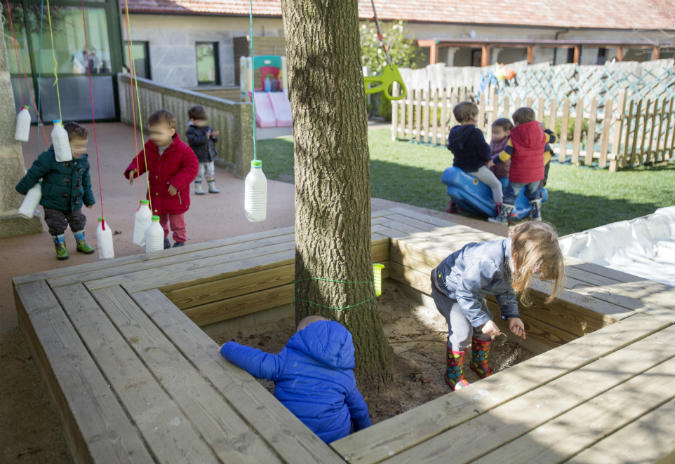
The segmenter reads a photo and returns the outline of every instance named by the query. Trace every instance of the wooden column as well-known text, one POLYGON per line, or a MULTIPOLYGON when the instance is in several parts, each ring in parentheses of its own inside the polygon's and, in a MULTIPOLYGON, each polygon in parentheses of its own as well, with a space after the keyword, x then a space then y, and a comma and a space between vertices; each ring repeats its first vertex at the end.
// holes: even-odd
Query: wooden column
POLYGON ((658 60, 660 56, 660 48, 657 46, 656 46, 652 48, 652 60, 658 60))
POLYGON ((620 46, 619 48, 618 46, 617 59, 619 62, 623 61, 624 51, 624 47, 620 46))
POLYGON ((528 64, 533 64, 534 62, 534 46, 528 46, 527 49, 527 60, 528 64))
POLYGON ((490 53, 491 47, 487 45, 483 45, 482 47, 481 56, 481 67, 485 67, 489 65, 490 57, 490 53))
POLYGON ((581 47, 578 45, 574 47, 574 56, 573 61, 575 64, 579 64, 580 60, 581 51, 581 47))
POLYGON ((438 63, 438 41, 434 41, 430 43, 430 64, 434 64, 438 63))

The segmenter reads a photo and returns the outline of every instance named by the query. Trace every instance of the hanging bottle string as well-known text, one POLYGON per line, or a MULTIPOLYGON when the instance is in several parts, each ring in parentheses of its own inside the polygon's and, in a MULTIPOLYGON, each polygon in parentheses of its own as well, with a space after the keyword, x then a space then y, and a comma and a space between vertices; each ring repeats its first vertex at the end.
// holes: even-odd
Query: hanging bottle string
POLYGON ((63 121, 61 106, 60 94, 58 82, 58 62, 56 56, 55 44, 54 40, 53 31, 53 27, 51 17, 51 9, 49 0, 45 0, 47 1, 47 13, 52 49, 53 65, 54 85, 56 88, 58 110, 59 112, 59 119, 63 121))
POLYGON ((293 283, 293 298, 292 305, 294 306, 296 301, 320 308, 331 310, 346 310, 355 308, 376 300, 376 295, 356 303, 343 306, 330 306, 310 300, 295 298, 295 285, 298 283, 312 281, 316 281, 349 285, 373 285, 374 281, 370 280, 366 281, 358 281, 338 280, 322 278, 309 278, 307 279, 295 280, 293 283))
MULTIPOLYGON (((42 128, 43 136, 45 137, 46 147, 50 146, 46 137, 46 131, 43 123, 41 126, 40 110, 39 110, 41 103, 41 87, 39 84, 41 80, 42 54, 43 46, 43 34, 44 12, 44 0, 41 0, 40 11, 40 21, 38 63, 38 79, 37 100, 36 113, 38 116, 37 120, 38 132, 40 132, 40 128, 42 128)), ((38 155, 40 152, 40 141, 39 137, 36 144, 38 155)))
MULTIPOLYGON (((40 118, 39 105, 36 104, 30 91, 30 85, 23 59, 19 49, 19 43, 16 37, 9 0, 6 0, 6 8, 11 31, 17 65, 22 73, 23 75, 25 85, 32 105, 37 115, 38 123, 38 133, 40 130, 40 118)), ((19 86, 22 102, 22 106, 25 106, 25 96, 23 87, 20 80, 19 86)), ((49 138, 43 125, 42 130, 42 135, 48 145, 49 138)), ((42 23, 42 15, 41 17, 41 25, 42 23)), ((39 91, 39 85, 38 87, 38 93, 39 91)), ((40 44, 40 49, 42 48, 40 44)))
POLYGON ((85 14, 84 0, 81 0, 82 14, 84 38, 85 52, 90 95, 90 99, 94 141, 98 178, 100 206, 100 216, 104 218, 102 187, 102 178, 100 164, 100 158, 97 137, 93 93, 93 85, 92 81, 88 48, 87 30, 85 14))
MULTIPOLYGON (((251 88, 252 111, 253 115, 252 120, 253 146, 253 160, 257 160, 256 141, 256 122, 255 99, 255 87, 256 89, 254 78, 254 64, 253 57, 254 59, 253 48, 253 25, 252 4, 252 0, 250 0, 249 18, 250 22, 250 59, 251 67, 250 65, 251 82, 252 90, 251 88)), ((287 76, 283 77, 287 80, 287 76)))
MULTIPOLYGON (((124 1, 126 31, 127 29, 129 65, 131 102, 134 133, 134 138, 136 154, 136 173, 140 176, 140 165, 138 143, 136 128, 136 113, 138 113, 138 124, 140 131, 143 155, 146 170, 147 172, 147 160, 144 136, 142 116, 140 102, 140 97, 136 75, 135 64, 135 59, 133 51, 133 43, 131 33, 128 5, 128 0, 124 1), (134 99, 134 90, 136 94, 134 99), (133 103, 136 99, 136 105, 133 103)), ((149 176, 146 176, 146 180, 148 192, 148 198, 150 202, 150 210, 154 213, 152 205, 152 197, 150 193, 150 187, 149 176)), ((139 204, 140 206, 141 195, 140 179, 138 183, 139 195, 139 204)))

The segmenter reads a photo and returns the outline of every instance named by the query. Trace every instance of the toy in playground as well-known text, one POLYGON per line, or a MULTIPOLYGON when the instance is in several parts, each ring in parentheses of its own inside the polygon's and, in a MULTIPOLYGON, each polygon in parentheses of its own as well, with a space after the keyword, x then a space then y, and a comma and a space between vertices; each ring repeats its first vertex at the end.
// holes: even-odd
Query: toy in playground
MULTIPOLYGON (((447 192, 455 206, 465 211, 478 214, 486 215, 490 217, 497 217, 497 211, 496 204, 494 203, 491 189, 486 185, 473 176, 467 174, 459 168, 453 167, 449 167, 444 172, 441 179, 444 184, 447 185, 447 192)), ((529 201, 525 198, 525 188, 520 193, 516 200, 514 213, 518 219, 523 219, 529 215, 531 208, 529 201)), ((541 188, 542 202, 546 202, 548 198, 548 193, 546 189, 541 188)), ((501 180, 504 189, 508 183, 507 178, 501 180)))
POLYGON ((371 1, 377 32, 377 36, 386 58, 387 64, 379 76, 364 77, 365 93, 367 95, 383 92, 385 97, 389 100, 400 100, 406 97, 407 93, 407 89, 400 74, 397 67, 392 64, 380 27, 374 2, 374 0, 371 1), (400 88, 400 95, 396 96, 392 96, 393 85, 396 82, 400 88))
POLYGON ((517 74, 515 70, 510 69, 506 69, 504 65, 497 63, 494 71, 486 71, 481 78, 476 95, 476 100, 480 102, 481 94, 489 94, 489 90, 491 86, 494 86, 496 90, 504 86, 505 82, 508 81, 514 80, 517 74))
POLYGON ((268 55, 252 57, 240 57, 240 88, 242 100, 247 101, 254 99, 256 124, 260 128, 279 127, 292 127, 291 107, 288 99, 286 61, 285 57, 268 55), (260 80, 255 82, 255 89, 253 75, 259 70, 260 80))

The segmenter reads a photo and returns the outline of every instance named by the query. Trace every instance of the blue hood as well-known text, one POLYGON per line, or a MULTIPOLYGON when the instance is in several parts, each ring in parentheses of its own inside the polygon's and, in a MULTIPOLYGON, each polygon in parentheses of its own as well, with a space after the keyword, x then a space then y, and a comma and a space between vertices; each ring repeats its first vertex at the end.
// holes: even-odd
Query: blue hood
POLYGON ((332 368, 345 369, 354 369, 355 365, 354 350, 352 336, 348 330, 338 323, 333 321, 316 321, 295 334, 288 342, 287 347, 298 351, 322 364, 332 368))

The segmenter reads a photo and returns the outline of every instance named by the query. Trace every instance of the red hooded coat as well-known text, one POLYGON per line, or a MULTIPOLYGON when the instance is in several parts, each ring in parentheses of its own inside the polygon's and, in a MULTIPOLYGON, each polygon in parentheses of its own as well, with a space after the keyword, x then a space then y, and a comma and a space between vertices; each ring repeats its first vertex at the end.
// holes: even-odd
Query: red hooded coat
POLYGON ((510 135, 510 141, 509 145, 513 145, 513 151, 511 159, 509 178, 510 182, 523 183, 527 183, 538 182, 544 178, 544 152, 549 138, 542 129, 538 121, 532 121, 527 123, 518 125, 511 130, 510 135))
POLYGON ((148 171, 149 179, 149 185, 148 199, 151 199, 153 214, 178 214, 185 213, 190 207, 190 184, 196 178, 199 168, 199 162, 193 150, 181 140, 176 133, 172 142, 160 156, 157 145, 149 140, 145 145, 145 158, 142 150, 132 161, 124 172, 124 176, 129 178, 130 171, 138 169, 135 178, 148 171), (170 196, 168 189, 172 184, 178 191, 176 195, 170 196), (145 162, 147 158, 147 167, 145 162))

